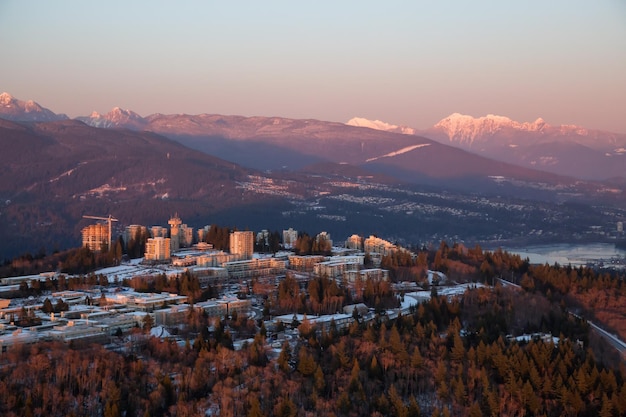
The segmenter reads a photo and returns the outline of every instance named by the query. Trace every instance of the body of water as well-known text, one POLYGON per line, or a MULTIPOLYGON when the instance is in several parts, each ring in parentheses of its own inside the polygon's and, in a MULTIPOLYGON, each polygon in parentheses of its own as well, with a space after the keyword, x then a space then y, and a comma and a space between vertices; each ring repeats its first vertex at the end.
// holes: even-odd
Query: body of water
POLYGON ((616 248, 615 245, 606 243, 592 243, 588 244, 556 244, 534 245, 518 248, 501 248, 507 252, 518 254, 523 258, 528 258, 531 264, 543 264, 547 263, 551 265, 555 263, 562 265, 568 265, 577 266, 591 264, 604 264, 604 266, 608 266, 612 264, 623 267, 626 265, 626 250, 616 248))

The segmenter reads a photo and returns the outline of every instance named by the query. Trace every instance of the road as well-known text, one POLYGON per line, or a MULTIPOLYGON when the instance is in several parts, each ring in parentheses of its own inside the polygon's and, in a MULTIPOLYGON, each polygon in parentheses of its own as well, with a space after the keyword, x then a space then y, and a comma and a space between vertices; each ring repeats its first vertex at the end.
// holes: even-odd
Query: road
POLYGON ((588 324, 611 344, 614 348, 618 350, 623 357, 626 357, 626 344, 614 335, 601 328, 590 321, 588 321, 588 324))
MULTIPOLYGON (((626 343, 619 339, 618 337, 611 333, 598 326, 592 322, 587 319, 587 322, 593 330, 594 330, 599 334, 612 346, 624 357, 626 358, 626 343)), ((520 289, 522 288, 518 285, 503 279, 499 279, 503 286, 510 286, 515 287, 520 289)), ((580 319, 586 319, 572 312, 568 312, 572 315, 580 319)))

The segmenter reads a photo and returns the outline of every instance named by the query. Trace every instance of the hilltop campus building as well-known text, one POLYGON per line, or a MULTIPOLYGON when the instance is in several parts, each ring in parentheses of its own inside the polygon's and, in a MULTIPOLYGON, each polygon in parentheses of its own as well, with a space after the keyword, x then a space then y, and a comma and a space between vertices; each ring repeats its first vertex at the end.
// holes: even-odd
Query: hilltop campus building
MULTIPOLYGON (((251 298, 240 299, 228 294, 243 289, 249 290, 246 283, 254 279, 266 284, 276 285, 289 270, 298 281, 304 282, 314 276, 321 276, 336 280, 356 295, 365 280, 388 281, 389 271, 364 266, 366 253, 374 260, 401 248, 374 236, 364 239, 356 234, 348 238, 343 248, 332 248, 330 255, 296 255, 292 252, 283 252, 267 255, 253 253, 256 234, 251 231, 235 231, 230 234, 230 253, 213 249, 212 245, 203 241, 194 245, 192 231, 176 214, 168 222, 170 229, 160 226, 147 227, 140 225, 128 225, 123 236, 126 243, 140 238, 145 240, 145 256, 142 262, 131 262, 99 271, 110 282, 119 282, 139 276, 164 274, 171 280, 190 270, 197 278, 201 287, 213 286, 219 289, 223 297, 200 303, 189 304, 186 296, 166 293, 140 293, 122 288, 58 292, 51 295, 53 302, 62 300, 71 307, 59 316, 43 314, 41 303, 18 306, 0 302, 0 352, 15 343, 33 343, 40 339, 68 341, 76 340, 109 343, 114 334, 142 325, 148 314, 154 324, 165 326, 176 326, 183 324, 192 309, 200 309, 211 317, 220 318, 234 313, 252 315, 251 298), (43 322, 36 330, 22 329, 12 323, 12 318, 18 315, 24 307, 43 322), (96 298, 100 303, 91 303, 96 298)), ((83 228, 83 244, 95 251, 101 250, 108 237, 108 227, 104 224, 94 224, 83 228)), ((44 274, 0 279, 0 291, 12 291, 21 284, 53 278, 57 273, 44 274)), ((343 326, 353 320, 350 311, 334 315, 330 318, 318 317, 319 325, 334 322, 343 326)), ((284 247, 294 247, 299 233, 291 228, 283 231, 284 247)), ((332 242, 330 234, 323 232, 315 237, 319 245, 325 247, 332 242)), ((292 320, 293 314, 275 318, 275 323, 292 320)), ((204 238, 209 230, 208 226, 198 230, 198 239, 204 238)), ((263 230, 259 235, 262 242, 268 238, 268 232, 263 230)))
POLYGON ((254 233, 251 231, 235 231, 230 234, 230 254, 237 256, 241 260, 248 260, 252 258, 254 249, 254 233))
POLYGON ((96 252, 102 250, 102 248, 108 246, 108 229, 107 225, 100 223, 95 223, 97 224, 92 224, 82 229, 81 233, 82 235, 82 246, 87 247, 92 251, 96 252))

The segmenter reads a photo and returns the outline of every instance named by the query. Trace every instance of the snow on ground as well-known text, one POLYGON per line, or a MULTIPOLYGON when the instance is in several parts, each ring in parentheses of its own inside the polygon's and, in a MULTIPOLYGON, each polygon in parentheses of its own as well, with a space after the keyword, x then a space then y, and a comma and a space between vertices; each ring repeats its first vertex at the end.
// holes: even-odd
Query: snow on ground
POLYGON ((143 258, 134 259, 127 263, 112 267, 105 268, 95 271, 95 275, 105 275, 110 283, 114 283, 116 279, 120 282, 125 279, 130 279, 136 276, 152 275, 156 275, 164 273, 168 275, 181 273, 183 269, 166 265, 142 265, 143 258))
POLYGON ((155 326, 150 329, 150 335, 159 338, 165 338, 170 337, 170 333, 162 326, 155 326))
POLYGON ((426 143, 427 144, 422 144, 414 145, 400 149, 400 150, 396 151, 377 157, 370 158, 366 160, 366 162, 370 162, 383 158, 388 157, 392 157, 400 155, 411 151, 420 148, 430 146, 430 144, 426 143))

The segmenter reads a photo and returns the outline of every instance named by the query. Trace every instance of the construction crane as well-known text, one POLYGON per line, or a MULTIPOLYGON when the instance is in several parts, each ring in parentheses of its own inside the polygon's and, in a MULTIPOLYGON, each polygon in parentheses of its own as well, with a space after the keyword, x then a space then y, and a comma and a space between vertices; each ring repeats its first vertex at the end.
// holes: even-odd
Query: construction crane
POLYGON ((83 215, 82 217, 87 219, 91 219, 107 221, 108 225, 108 246, 109 250, 111 249, 112 245, 112 222, 115 222, 120 221, 109 214, 108 217, 93 216, 87 215, 83 215))

